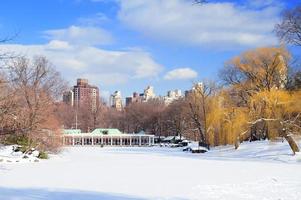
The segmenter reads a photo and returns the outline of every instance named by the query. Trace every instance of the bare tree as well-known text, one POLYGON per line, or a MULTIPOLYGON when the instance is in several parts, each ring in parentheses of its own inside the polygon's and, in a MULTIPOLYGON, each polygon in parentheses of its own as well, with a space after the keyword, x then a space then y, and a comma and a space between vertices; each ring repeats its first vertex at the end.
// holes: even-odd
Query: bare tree
POLYGON ((208 134, 207 118, 208 112, 209 112, 208 107, 210 100, 211 95, 213 95, 216 89, 215 84, 211 82, 206 81, 201 83, 195 84, 195 85, 191 93, 188 98, 190 111, 190 117, 199 133, 200 137, 200 143, 209 147, 208 134))
POLYGON ((173 135, 178 136, 181 138, 187 127, 187 125, 188 117, 186 112, 187 106, 185 99, 180 99, 173 102, 169 105, 168 106, 164 112, 164 122, 166 125, 167 130, 165 130, 169 132, 173 135))
POLYGON ((11 88, 8 83, 7 79, 4 78, 3 74, 0 79, 0 135, 7 135, 12 133, 15 128, 17 124, 17 119, 16 121, 17 115, 17 108, 16 104, 17 104, 16 100, 15 92, 11 90, 11 88))
MULTIPOLYGON (((0 136, 2 135, 6 135, 12 133, 17 123, 16 116, 17 116, 16 112, 17 108, 16 104, 15 91, 11 88, 6 72, 5 63, 15 57, 13 53, 5 51, 4 52, 0 50, 0 103, 0 136)), ((14 36, 1 38, 0 40, 0 44, 5 43, 14 39, 17 35, 18 34, 12 35, 14 36)))
POLYGON ((289 44, 291 44, 301 46, 301 7, 300 5, 290 10, 286 10, 283 14, 281 23, 280 23, 275 26, 275 30, 278 37, 285 42, 289 44))
POLYGON ((35 57, 32 61, 24 57, 20 57, 11 60, 8 64, 9 76, 8 80, 12 90, 15 91, 17 112, 16 117, 16 121, 19 123, 15 130, 15 134, 21 134, 29 138, 39 145, 45 144, 45 140, 43 140, 49 132, 45 133, 45 129, 51 131, 56 134, 61 127, 55 116, 55 102, 61 95, 65 88, 65 84, 60 75, 46 58, 42 57, 35 57))

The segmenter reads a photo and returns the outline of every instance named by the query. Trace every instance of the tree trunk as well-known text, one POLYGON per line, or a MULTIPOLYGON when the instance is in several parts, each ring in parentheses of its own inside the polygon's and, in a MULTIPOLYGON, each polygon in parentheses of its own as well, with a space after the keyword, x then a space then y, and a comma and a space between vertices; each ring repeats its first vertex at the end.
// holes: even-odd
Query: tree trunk
POLYGON ((235 144, 235 149, 238 149, 240 145, 246 138, 251 137, 251 133, 248 133, 250 134, 246 136, 246 135, 248 132, 248 130, 244 132, 239 135, 236 140, 234 146, 235 144))
POLYGON ((284 137, 290 146, 292 151, 293 151, 294 155, 296 152, 300 152, 300 150, 297 143, 296 142, 292 136, 293 135, 287 134, 286 133, 284 137))
POLYGON ((240 137, 238 137, 235 143, 235 149, 238 149, 240 145, 241 141, 240 143, 240 137))

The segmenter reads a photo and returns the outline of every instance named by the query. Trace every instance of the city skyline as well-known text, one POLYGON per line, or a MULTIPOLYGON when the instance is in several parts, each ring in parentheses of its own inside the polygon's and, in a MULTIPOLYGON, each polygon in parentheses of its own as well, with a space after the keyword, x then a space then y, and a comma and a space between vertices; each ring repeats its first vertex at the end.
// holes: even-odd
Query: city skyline
MULTIPOLYGON (((62 96, 62 101, 71 106, 75 106, 80 104, 75 101, 81 101, 79 100, 79 96, 74 95, 77 93, 76 88, 81 87, 81 85, 88 89, 91 87, 92 89, 97 88, 97 93, 99 96, 97 97, 103 100, 104 100, 107 105, 117 109, 117 110, 121 111, 123 107, 125 107, 134 102, 146 102, 151 99, 159 99, 163 101, 166 105, 170 104, 173 101, 185 96, 182 94, 182 90, 176 89, 166 91, 164 95, 156 95, 154 87, 150 85, 146 86, 142 93, 137 91, 133 91, 131 96, 124 96, 122 95, 122 91, 118 90, 114 91, 111 95, 110 93, 109 99, 103 99, 105 98, 101 95, 101 91, 97 86, 89 85, 89 79, 77 78, 76 80, 76 84, 71 87, 64 92, 62 96), (138 99, 134 100, 131 98, 136 98, 134 97, 139 97, 142 99, 138 99)), ((193 85, 191 88, 184 91, 185 93, 193 89, 193 85)))

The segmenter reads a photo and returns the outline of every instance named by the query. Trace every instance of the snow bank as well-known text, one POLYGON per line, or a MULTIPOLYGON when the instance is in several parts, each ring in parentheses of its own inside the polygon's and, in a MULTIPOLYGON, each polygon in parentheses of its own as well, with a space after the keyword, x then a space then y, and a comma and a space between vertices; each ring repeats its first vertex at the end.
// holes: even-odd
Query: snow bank
MULTIPOLYGON (((259 161, 268 162, 276 162, 293 163, 297 163, 300 157, 296 155, 294 156, 292 151, 286 141, 280 142, 282 141, 278 141, 272 142, 274 141, 263 140, 265 141, 247 142, 243 142, 236 151, 232 145, 215 147, 210 150, 206 155, 208 158, 228 160, 238 159, 243 160, 259 161)), ((301 148, 301 142, 299 139, 299 145, 301 148)))
POLYGON ((39 162, 39 159, 37 158, 39 154, 39 151, 35 150, 29 153, 22 153, 21 151, 17 151, 13 150, 18 146, 16 145, 10 145, 8 146, 1 146, 0 149, 0 163, 20 163, 35 162, 39 162))

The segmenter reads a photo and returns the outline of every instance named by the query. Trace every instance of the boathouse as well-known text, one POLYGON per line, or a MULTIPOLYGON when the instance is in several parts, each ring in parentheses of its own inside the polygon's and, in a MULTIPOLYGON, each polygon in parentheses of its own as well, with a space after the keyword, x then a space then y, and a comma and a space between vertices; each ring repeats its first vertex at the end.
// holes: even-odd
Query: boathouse
POLYGON ((154 135, 140 134, 128 134, 120 132, 118 129, 108 129, 98 128, 93 131, 89 133, 82 133, 80 129, 65 129, 63 132, 63 144, 69 146, 84 146, 88 145, 93 146, 97 145, 106 146, 150 146, 154 145, 154 135))

